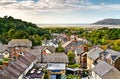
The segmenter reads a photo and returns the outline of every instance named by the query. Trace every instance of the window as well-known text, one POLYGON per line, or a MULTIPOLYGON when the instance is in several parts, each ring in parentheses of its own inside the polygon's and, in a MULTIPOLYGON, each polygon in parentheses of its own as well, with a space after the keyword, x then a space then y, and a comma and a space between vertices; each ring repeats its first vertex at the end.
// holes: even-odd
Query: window
POLYGON ((7 53, 9 52, 5 52, 5 55, 9 54, 7 53))

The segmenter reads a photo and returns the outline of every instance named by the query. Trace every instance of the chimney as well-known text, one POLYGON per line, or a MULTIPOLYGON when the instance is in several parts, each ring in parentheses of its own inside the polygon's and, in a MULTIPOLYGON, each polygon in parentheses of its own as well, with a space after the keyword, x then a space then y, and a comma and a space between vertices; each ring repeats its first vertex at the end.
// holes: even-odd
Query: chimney
POLYGON ((88 46, 84 46, 84 52, 87 52, 88 50, 88 46))
POLYGON ((99 54, 100 60, 104 60, 104 56, 103 52, 99 54))
POLYGON ((68 41, 70 41, 70 36, 68 34, 68 41))
POLYGON ((77 42, 76 35, 74 38, 74 42, 77 42))

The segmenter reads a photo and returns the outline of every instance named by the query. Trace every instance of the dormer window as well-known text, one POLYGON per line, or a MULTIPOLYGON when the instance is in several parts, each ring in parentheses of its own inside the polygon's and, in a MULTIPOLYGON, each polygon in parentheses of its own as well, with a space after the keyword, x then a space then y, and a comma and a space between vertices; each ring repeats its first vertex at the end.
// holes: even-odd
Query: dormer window
POLYGON ((9 53, 5 52, 5 56, 6 55, 9 53))

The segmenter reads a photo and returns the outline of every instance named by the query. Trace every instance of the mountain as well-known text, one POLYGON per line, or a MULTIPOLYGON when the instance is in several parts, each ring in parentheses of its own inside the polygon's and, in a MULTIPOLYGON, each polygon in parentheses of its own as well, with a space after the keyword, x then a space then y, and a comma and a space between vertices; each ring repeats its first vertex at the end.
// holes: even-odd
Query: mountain
POLYGON ((94 23, 92 24, 103 25, 120 25, 120 19, 103 19, 105 20, 101 20, 94 23))

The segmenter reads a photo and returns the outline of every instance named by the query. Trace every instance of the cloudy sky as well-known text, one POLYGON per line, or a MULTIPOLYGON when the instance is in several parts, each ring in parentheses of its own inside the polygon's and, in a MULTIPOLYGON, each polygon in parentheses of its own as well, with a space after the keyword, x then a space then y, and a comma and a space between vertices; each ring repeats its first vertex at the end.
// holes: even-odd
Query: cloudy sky
POLYGON ((109 18, 120 18, 120 0, 0 0, 0 17, 2 17, 6 15, 11 16, 15 17, 13 18, 18 18, 23 20, 35 23, 52 23, 50 24, 59 23, 92 23, 102 19, 109 18))

